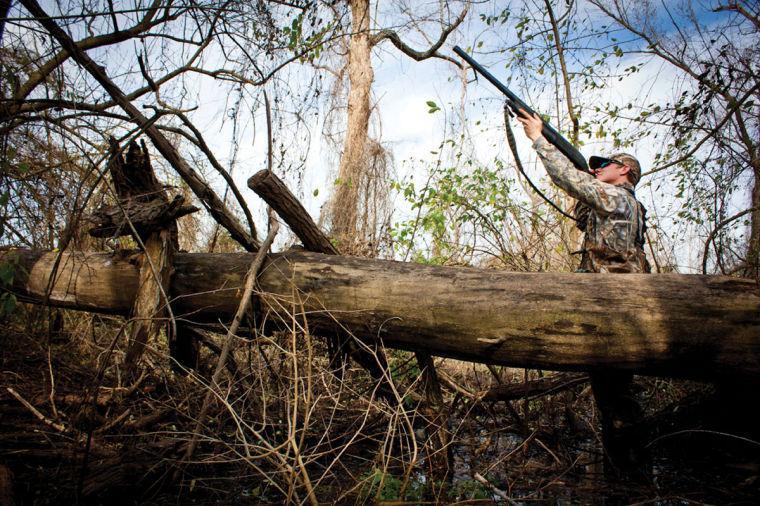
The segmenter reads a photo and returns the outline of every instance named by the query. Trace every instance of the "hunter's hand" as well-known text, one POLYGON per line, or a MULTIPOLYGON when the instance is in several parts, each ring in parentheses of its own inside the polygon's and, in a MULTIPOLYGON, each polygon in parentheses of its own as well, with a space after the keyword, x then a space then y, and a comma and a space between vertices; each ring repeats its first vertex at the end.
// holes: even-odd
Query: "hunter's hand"
POLYGON ((542 136, 542 130, 543 122, 537 114, 529 115, 523 108, 518 111, 517 119, 523 126, 526 134, 529 139, 534 142, 540 137, 542 136))

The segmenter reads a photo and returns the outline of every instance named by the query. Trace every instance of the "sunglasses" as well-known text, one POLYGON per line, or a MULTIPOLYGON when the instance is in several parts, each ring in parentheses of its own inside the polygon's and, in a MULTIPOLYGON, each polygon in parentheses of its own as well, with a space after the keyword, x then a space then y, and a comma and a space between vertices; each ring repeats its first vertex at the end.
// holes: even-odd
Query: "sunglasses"
POLYGON ((610 160, 602 162, 601 163, 598 167, 599 168, 604 168, 612 164, 625 165, 621 162, 616 160, 610 160))
POLYGON ((617 160, 608 158, 592 156, 589 162, 589 165, 592 170, 602 169, 608 166, 613 164, 617 164, 622 166, 625 165, 622 161, 617 160))

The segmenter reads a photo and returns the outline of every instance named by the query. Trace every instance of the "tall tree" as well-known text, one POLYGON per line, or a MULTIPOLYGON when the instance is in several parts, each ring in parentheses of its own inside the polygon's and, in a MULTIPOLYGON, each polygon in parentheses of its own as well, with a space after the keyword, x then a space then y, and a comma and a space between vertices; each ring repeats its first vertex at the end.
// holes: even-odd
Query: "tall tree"
MULTIPOLYGON (((373 164, 385 163, 377 159, 381 154, 377 142, 369 138, 369 130, 371 111, 371 94, 374 75, 371 58, 373 49, 385 41, 389 41, 402 53, 417 61, 433 58, 451 59, 438 52, 448 37, 463 21, 468 11, 468 4, 464 5, 459 15, 454 20, 445 20, 442 13, 440 35, 427 49, 420 51, 414 49, 402 40, 398 32, 390 29, 373 28, 370 0, 348 0, 351 17, 351 29, 349 39, 347 60, 348 86, 348 109, 344 142, 339 165, 337 183, 329 208, 329 219, 333 236, 339 241, 343 251, 356 252, 363 248, 366 237, 360 237, 360 231, 357 227, 363 211, 362 205, 368 194, 366 190, 372 186, 370 170, 373 164)), ((448 14, 448 3, 444 10, 448 14)))

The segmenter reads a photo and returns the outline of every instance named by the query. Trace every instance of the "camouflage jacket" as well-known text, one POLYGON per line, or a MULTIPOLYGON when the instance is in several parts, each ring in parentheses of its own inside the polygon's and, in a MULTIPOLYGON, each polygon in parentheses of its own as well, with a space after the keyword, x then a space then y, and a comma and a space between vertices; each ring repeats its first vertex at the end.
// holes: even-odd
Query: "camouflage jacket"
POLYGON ((643 248, 644 208, 633 195, 633 187, 629 182, 618 186, 599 181, 590 174, 577 170, 568 159, 541 136, 533 145, 540 157, 552 181, 572 197, 577 199, 590 209, 585 231, 580 270, 590 272, 638 273, 651 272, 643 248))

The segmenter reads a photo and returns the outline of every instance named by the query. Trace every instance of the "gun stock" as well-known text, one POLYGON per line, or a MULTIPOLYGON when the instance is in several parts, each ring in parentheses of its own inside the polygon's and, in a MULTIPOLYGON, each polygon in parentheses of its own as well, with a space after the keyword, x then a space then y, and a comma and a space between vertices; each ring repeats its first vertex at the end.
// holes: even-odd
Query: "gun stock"
MULTIPOLYGON (((526 104, 508 88, 458 46, 454 46, 453 51, 467 62, 475 71, 481 75, 492 84, 507 97, 507 104, 516 115, 519 109, 523 109, 532 115, 536 112, 526 104)), ((571 161, 576 168, 589 173, 589 168, 585 157, 566 139, 550 125, 544 121, 542 128, 542 132, 543 136, 571 161)))

